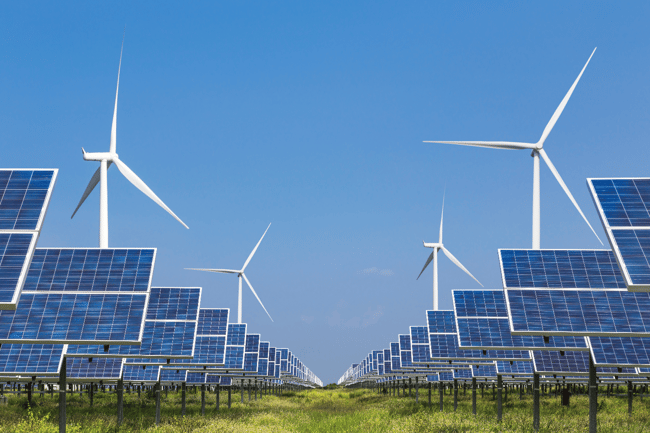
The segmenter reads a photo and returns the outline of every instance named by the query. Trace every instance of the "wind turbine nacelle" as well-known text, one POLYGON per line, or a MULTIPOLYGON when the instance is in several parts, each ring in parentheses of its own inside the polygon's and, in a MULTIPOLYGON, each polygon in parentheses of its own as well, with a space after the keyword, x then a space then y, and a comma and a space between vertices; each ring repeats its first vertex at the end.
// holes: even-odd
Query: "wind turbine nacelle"
POLYGON ((103 161, 101 160, 113 161, 114 159, 118 159, 118 155, 116 153, 106 152, 94 152, 96 153, 85 152, 82 147, 83 159, 87 161, 103 161))
POLYGON ((438 249, 442 248, 442 244, 440 243, 429 243, 423 242, 424 247, 429 248, 438 248, 438 249))

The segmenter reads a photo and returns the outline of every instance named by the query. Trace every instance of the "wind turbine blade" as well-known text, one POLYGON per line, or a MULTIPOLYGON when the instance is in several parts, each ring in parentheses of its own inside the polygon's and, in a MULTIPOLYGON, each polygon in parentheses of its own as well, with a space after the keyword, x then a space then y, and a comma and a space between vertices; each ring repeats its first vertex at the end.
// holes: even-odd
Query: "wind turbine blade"
MULTIPOLYGON (((87 187, 82 196, 78 205, 72 215, 71 219, 74 217, 78 210, 85 201, 89 195, 100 181, 100 177, 101 167, 96 170, 96 171, 91 178, 87 187)), ((111 163, 109 160, 106 168, 110 167, 111 163)))
POLYGON ((247 259, 242 269, 241 268, 241 272, 244 272, 245 269, 251 260, 253 256, 258 248, 266 233, 270 227, 271 223, 270 223, 263 235, 247 259))
POLYGON ((432 252, 428 258, 421 272, 416 279, 417 280, 418 280, 420 276, 421 276, 425 269, 426 269, 433 259, 433 257, 434 253, 432 252))
POLYGON ((603 244, 593 228, 582 211, 558 172, 544 150, 540 148, 539 153, 542 157, 560 185, 563 189, 571 201, 578 211, 590 228, 601 244, 603 244))
POLYGON ((186 228, 189 229, 189 227, 168 208, 158 197, 138 176, 119 159, 117 158, 113 159, 113 161, 117 166, 120 172, 135 186, 160 206, 164 209, 178 221, 186 228))
POLYGON ((238 270, 218 269, 195 268, 194 268, 184 268, 187 270, 191 270, 202 271, 219 273, 234 274, 238 274, 239 272, 238 270))
POLYGON ((119 82, 121 67, 122 55, 123 51, 124 35, 123 36, 122 46, 121 48, 120 59, 118 69, 118 73, 116 93, 114 111, 111 132, 110 149, 110 153, 116 153, 116 126, 117 110, 118 98, 119 86, 119 82))
POLYGON ((243 272, 241 274, 247 283, 249 287, 264 310, 267 314, 273 323, 273 319, 272 318, 264 306, 262 302, 249 281, 243 272))
POLYGON ((483 286, 465 267, 447 250, 444 246, 441 248, 445 255, 455 264, 471 277, 478 283, 483 287, 483 286))
POLYGON ((552 117, 549 122, 545 128, 541 137, 538 143, 539 147, 543 146, 544 143, 563 111, 566 105, 581 77, 588 64, 596 50, 595 48, 589 58, 585 65, 569 90, 554 113, 552 117))
POLYGON ((477 147, 481 147, 503 149, 515 150, 526 149, 534 149, 536 145, 529 143, 514 142, 494 141, 423 141, 426 143, 433 143, 450 144, 472 146, 477 147))
POLYGON ((439 236, 439 243, 442 244, 443 240, 443 223, 444 211, 444 207, 445 193, 443 193, 443 199, 441 216, 441 220, 439 236))

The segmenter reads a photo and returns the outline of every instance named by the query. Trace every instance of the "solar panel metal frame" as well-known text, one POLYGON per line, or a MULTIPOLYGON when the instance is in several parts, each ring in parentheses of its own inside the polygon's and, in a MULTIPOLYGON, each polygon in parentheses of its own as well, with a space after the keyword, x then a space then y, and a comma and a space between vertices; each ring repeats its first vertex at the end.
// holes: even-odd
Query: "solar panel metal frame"
POLYGON ((650 283, 635 284, 632 280, 631 276, 628 270, 617 242, 612 231, 619 230, 650 230, 650 226, 619 226, 617 225, 611 226, 605 213, 600 199, 593 184, 593 181, 635 180, 648 180, 648 178, 630 177, 625 178, 587 178, 587 184, 595 205, 611 246, 624 277, 629 291, 642 292, 646 292, 650 291, 650 283))
MULTIPOLYGON (((30 377, 34 376, 45 377, 49 376, 58 377, 65 354, 66 353, 67 345, 43 345, 46 346, 61 346, 61 354, 55 371, 28 371, 26 370, 22 371, 18 370, 12 371, 0 371, 0 376, 23 376, 30 377)), ((2 345, 2 349, 6 349, 8 345, 2 345)), ((27 345, 21 345, 19 344, 15 346, 25 347, 27 345)), ((5 365, 2 367, 6 367, 6 363, 5 365)))
MULTIPOLYGON (((66 381, 69 383, 79 383, 100 382, 98 381, 106 382, 110 382, 119 380, 123 377, 124 367, 124 360, 119 358, 103 358, 98 362, 119 362, 120 364, 119 372, 117 376, 103 376, 81 377, 75 377, 74 374, 69 371, 66 372, 66 381)), ((86 358, 74 358, 70 361, 77 362, 87 362, 86 358)), ((67 363, 67 369, 68 371, 73 364, 71 363, 67 363)))
POLYGON ((0 231, 0 234, 11 234, 9 235, 20 234, 31 235, 32 237, 18 280, 12 299, 9 303, 4 302, 0 302, 0 310, 16 310, 19 298, 22 292, 30 265, 37 243, 39 237, 39 233, 31 231, 22 230, 18 231, 11 231, 0 231))
POLYGON ((594 365, 598 367, 627 367, 650 368, 650 338, 630 337, 602 337, 592 336, 586 338, 589 343, 591 356, 594 361, 594 365), (618 350, 613 346, 618 344, 625 346, 618 350), (604 348, 602 343, 610 347, 604 348), (614 360, 612 360, 611 354, 614 354, 614 360), (619 352, 618 356, 615 352, 619 352), (625 357, 625 360, 620 358, 625 357))

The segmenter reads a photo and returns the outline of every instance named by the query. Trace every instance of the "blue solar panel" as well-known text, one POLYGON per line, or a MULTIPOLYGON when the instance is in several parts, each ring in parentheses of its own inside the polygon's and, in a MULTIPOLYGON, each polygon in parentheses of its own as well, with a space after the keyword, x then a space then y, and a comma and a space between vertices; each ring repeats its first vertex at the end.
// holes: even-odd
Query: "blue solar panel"
POLYGON ((482 378, 496 378, 497 374, 496 365, 472 365, 471 368, 473 377, 482 378))
POLYGON ((160 370, 160 366, 146 366, 132 365, 125 364, 123 368, 123 380, 126 382, 157 382, 159 379, 160 370))
POLYGON ((230 347, 230 345, 244 346, 245 344, 246 328, 246 324, 228 324, 228 336, 227 343, 230 347))
POLYGON ((206 373, 188 371, 186 375, 185 382, 188 384, 204 384, 206 381, 206 373))
POLYGON ((650 336, 650 293, 633 293, 622 290, 593 291, 589 290, 520 290, 510 289, 506 291, 510 311, 512 312, 511 331, 515 333, 533 335, 575 335, 624 336, 650 336))
POLYGON ((48 170, 0 170, 0 230, 29 230, 40 231, 57 175, 58 169, 48 170))
MULTIPOLYGON (((118 357, 139 358, 165 358, 162 363, 166 363, 166 359, 175 358, 192 358, 194 351, 194 344, 197 319, 201 294, 201 288, 152 288, 147 312, 147 316, 141 345, 113 346, 106 353, 103 346, 95 345, 69 345, 67 353, 70 356, 118 357)), ((129 359, 126 363, 137 363, 136 359, 129 359)), ((156 363, 161 363, 159 359, 156 363)))
POLYGON ((532 376, 534 372, 534 369, 532 361, 517 361, 513 362, 505 361, 496 361, 496 368, 498 374, 508 375, 515 376, 513 375, 521 376, 523 375, 528 376, 532 376))
POLYGON ((159 320, 178 321, 182 320, 197 321, 201 294, 201 288, 152 288, 148 305, 146 320, 159 320))
POLYGON ((250 353, 259 353, 260 338, 260 334, 248 334, 246 335, 245 346, 245 352, 250 353))
POLYGON ((243 369, 244 347, 242 346, 227 346, 225 354, 225 369, 243 369))
POLYGON ((429 333, 435 334, 446 333, 456 333, 456 328, 454 311, 446 310, 440 310, 434 311, 430 310, 432 311, 427 311, 427 319, 428 323, 429 333))
POLYGON ((454 380, 454 376, 453 372, 449 371, 450 372, 440 372, 438 376, 440 381, 452 381, 454 380))
MULTIPOLYGON (((560 375, 568 373, 575 375, 588 375, 589 371, 589 358, 590 354, 585 352, 565 352, 563 353, 551 351, 533 351, 533 359, 536 372, 544 374, 553 374, 560 375)), ((596 369, 598 375, 636 375, 636 369, 632 368, 623 368, 619 371, 617 368, 607 367, 600 367, 596 369)))
POLYGON ((21 344, 4 344, 0 349, 0 374, 4 374, 37 375, 41 376, 48 375, 58 375, 65 345, 43 345, 21 344))
POLYGON ((454 369, 453 373, 455 379, 471 379, 472 377, 472 372, 471 368, 467 368, 463 369, 454 369))
POLYGON ((210 374, 209 373, 206 377, 206 383, 212 384, 216 385, 217 384, 224 386, 230 386, 232 382, 232 378, 231 377, 221 376, 210 374))
POLYGON ((650 338, 630 337, 587 337, 590 342, 592 356, 596 366, 605 366, 650 367, 650 338))
POLYGON ((588 179, 588 184, 591 184, 592 195, 598 206, 602 221, 609 227, 639 227, 650 226, 650 178, 638 178, 636 179, 588 179))
POLYGON ((16 311, 0 310, 0 343, 15 343, 24 344, 28 343, 73 344, 139 344, 143 327, 147 293, 46 293, 22 292, 18 307, 16 311))
POLYGON ((615 288, 626 288, 625 282, 618 266, 614 253, 608 250, 512 250, 500 249, 499 254, 504 288, 588 288, 592 289, 615 288))
POLYGON ((80 291, 87 292, 104 291, 113 292, 117 291, 124 292, 128 291, 145 292, 149 291, 156 249, 45 249, 37 248, 34 253, 24 287, 24 291, 80 291))
POLYGON ((244 371, 247 372, 257 372, 258 353, 245 353, 244 356, 244 371))
POLYGON ((30 260, 34 252, 38 236, 36 233, 0 233, 0 309, 15 309, 21 292, 25 283, 30 260))
POLYGON ((93 359, 91 363, 87 358, 70 358, 66 360, 66 374, 69 380, 77 379, 112 380, 116 380, 122 377, 123 360, 120 358, 105 358, 93 359))
POLYGON ((636 179, 588 179, 588 184, 605 228, 610 242, 623 272, 628 289, 632 291, 650 291, 650 179, 646 178, 636 179))
POLYGON ((173 369, 168 369, 160 367, 160 381, 166 383, 181 383, 185 381, 186 375, 186 370, 180 369, 179 370, 173 369))
POLYGON ((412 344, 429 344, 429 337, 428 328, 424 327, 412 326, 410 329, 411 340, 412 344))
POLYGON ((221 335, 225 336, 227 333, 229 309, 209 309, 201 308, 199 314, 199 319, 197 335, 221 335))
POLYGON ((508 313, 506 307, 502 291, 481 291, 477 290, 467 291, 461 291, 455 290, 453 298, 454 304, 454 309, 456 317, 508 317, 508 313))
POLYGON ((620 253, 626 274, 629 279, 629 289, 634 290, 645 291, 650 290, 650 229, 619 229, 610 231, 616 247, 620 253))

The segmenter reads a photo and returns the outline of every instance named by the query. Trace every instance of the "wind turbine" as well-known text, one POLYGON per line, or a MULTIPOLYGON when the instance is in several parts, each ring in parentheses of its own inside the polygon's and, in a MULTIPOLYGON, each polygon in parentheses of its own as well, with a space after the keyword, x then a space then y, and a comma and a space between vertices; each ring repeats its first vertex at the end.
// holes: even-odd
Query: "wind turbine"
POLYGON ((238 301, 238 323, 242 324, 242 278, 244 279, 254 295, 273 323, 273 320, 260 299, 244 272, 263 239, 271 224, 270 223, 263 235, 248 257, 242 268, 240 270, 220 269, 190 268, 185 268, 188 270, 193 270, 210 272, 232 274, 237 274, 239 282, 238 301))
POLYGON ((427 143, 441 143, 514 150, 532 150, 531 155, 534 159, 533 201, 532 246, 533 249, 540 249, 540 184, 539 159, 540 155, 547 165, 569 198, 592 231, 596 236, 602 245, 602 242, 587 219, 543 148, 544 143, 550 133, 565 107, 583 73, 596 50, 596 47, 575 81, 554 113, 544 130, 541 137, 537 143, 508 142, 500 141, 423 141, 427 143))
POLYGON ((455 264, 483 287, 483 286, 443 245, 443 227, 444 205, 444 195, 443 199, 439 237, 439 241, 436 243, 427 243, 423 241, 424 247, 433 249, 422 270, 416 280, 420 277, 429 264, 433 261, 433 310, 438 310, 438 251, 440 250, 455 264))
POLYGON ((125 163, 120 160, 116 150, 116 125, 119 84, 123 47, 124 37, 123 37, 118 73, 117 85, 114 110, 112 123, 110 145, 109 152, 100 152, 92 153, 86 152, 82 147, 83 159, 87 161, 100 161, 100 166, 93 175, 76 208, 71 217, 72 219, 86 199, 98 183, 100 183, 100 205, 99 244, 100 248, 108 248, 108 210, 107 171, 110 166, 114 163, 125 178, 130 181, 133 185, 164 209, 185 227, 190 228, 168 208, 158 197, 125 163))

